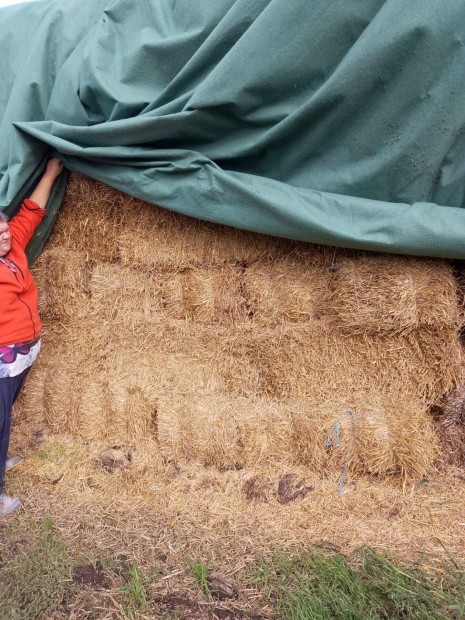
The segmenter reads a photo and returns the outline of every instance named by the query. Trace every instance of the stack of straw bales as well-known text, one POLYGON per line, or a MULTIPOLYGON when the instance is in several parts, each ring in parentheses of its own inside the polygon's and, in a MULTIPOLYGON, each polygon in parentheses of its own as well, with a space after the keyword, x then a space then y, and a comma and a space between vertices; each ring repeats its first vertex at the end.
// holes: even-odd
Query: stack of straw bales
POLYGON ((104 439, 113 444, 134 445, 138 439, 153 436, 167 460, 194 460, 221 468, 239 468, 263 463, 305 465, 319 471, 333 462, 339 466, 349 457, 352 471, 380 474, 395 471, 407 476, 422 475, 437 457, 437 438, 427 409, 461 378, 460 317, 454 276, 447 261, 378 255, 317 246, 268 237, 195 220, 144 203, 90 180, 73 175, 55 229, 34 269, 44 323, 43 352, 21 401, 21 414, 37 424, 45 420, 55 433, 68 432, 87 441, 104 439), (356 414, 355 440, 350 416, 340 423, 340 447, 331 455, 323 443, 337 419, 351 408, 356 414))

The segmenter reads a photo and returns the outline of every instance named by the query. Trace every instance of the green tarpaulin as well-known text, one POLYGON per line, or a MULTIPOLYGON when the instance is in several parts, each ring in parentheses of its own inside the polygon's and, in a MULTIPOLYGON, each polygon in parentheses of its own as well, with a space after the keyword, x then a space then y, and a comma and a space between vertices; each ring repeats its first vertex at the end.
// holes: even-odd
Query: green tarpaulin
MULTIPOLYGON (((33 181, 50 147, 60 153, 67 167, 153 203, 192 216, 265 233, 319 243, 423 255, 465 258, 465 2, 459 0, 158 0, 47 0, 0 9, 0 208, 13 210, 33 181)), ((63 187, 58 187, 55 201, 58 205, 63 187)))

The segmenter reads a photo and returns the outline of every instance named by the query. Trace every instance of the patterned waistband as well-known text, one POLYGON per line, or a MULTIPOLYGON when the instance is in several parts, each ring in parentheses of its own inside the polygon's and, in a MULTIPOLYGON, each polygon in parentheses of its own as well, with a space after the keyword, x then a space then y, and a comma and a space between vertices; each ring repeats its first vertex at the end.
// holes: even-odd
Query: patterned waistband
POLYGON ((7 348, 20 347, 28 347, 30 348, 34 346, 40 341, 41 337, 39 336, 33 340, 21 342, 19 343, 12 343, 4 346, 0 348, 2 348, 9 347, 7 348))
POLYGON ((40 352, 41 344, 40 337, 25 343, 19 343, 9 346, 4 346, 0 347, 0 379, 2 379, 16 376, 32 366, 40 352))
POLYGON ((28 355, 33 348, 40 342, 40 336, 34 340, 22 343, 18 343, 0 347, 0 363, 5 364, 10 364, 14 363, 19 355, 24 356, 28 355))

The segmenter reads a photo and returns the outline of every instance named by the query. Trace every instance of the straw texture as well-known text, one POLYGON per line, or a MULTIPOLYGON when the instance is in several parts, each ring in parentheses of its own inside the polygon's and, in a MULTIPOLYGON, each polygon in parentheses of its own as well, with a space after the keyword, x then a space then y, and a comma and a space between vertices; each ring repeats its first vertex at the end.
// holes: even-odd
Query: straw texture
POLYGON ((454 274, 448 262, 360 253, 271 238, 198 221, 148 205, 93 181, 72 175, 66 199, 50 241, 35 267, 45 328, 43 352, 17 408, 23 418, 46 424, 56 433, 68 432, 86 442, 102 441, 120 445, 148 439, 168 461, 193 461, 223 469, 284 465, 305 466, 316 473, 348 463, 353 473, 423 475, 438 458, 438 439, 428 409, 462 380, 461 319, 454 274), (340 446, 331 454, 324 442, 336 422, 350 408, 357 416, 356 434, 346 418, 339 427, 340 446))

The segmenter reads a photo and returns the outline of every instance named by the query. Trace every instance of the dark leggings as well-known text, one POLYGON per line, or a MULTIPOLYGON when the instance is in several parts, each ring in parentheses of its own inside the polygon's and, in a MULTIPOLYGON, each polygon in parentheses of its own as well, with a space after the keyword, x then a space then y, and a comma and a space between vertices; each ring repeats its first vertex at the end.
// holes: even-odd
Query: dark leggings
POLYGON ((5 469, 8 452, 11 428, 12 408, 14 403, 18 397, 30 368, 26 368, 21 374, 14 377, 0 378, 0 494, 3 493, 3 488, 5 481, 5 469))

